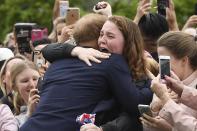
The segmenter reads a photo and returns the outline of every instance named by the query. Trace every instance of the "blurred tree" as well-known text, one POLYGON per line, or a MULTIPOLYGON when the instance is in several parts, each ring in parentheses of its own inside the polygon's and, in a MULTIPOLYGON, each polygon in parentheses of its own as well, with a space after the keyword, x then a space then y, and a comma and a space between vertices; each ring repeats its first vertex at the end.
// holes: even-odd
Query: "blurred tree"
POLYGON ((54 1, 52 0, 10 0, 1 0, 0 11, 0 30, 1 28, 0 35, 0 40, 4 39, 5 35, 13 30, 13 25, 18 22, 34 22, 41 26, 51 28, 51 23, 52 10, 54 1))
MULTIPOLYGON (((0 8, 0 40, 3 40, 6 34, 12 30, 14 23, 19 22, 35 22, 39 25, 46 27, 50 30, 52 26, 52 15, 53 5, 55 0, 0 0, 1 1, 0 8)), ((116 15, 122 15, 132 19, 134 18, 136 12, 137 4, 139 0, 107 0, 112 6, 113 14, 116 15)), ((194 11, 194 4, 197 3, 196 0, 174 0, 177 17, 179 24, 180 28, 182 26, 189 17, 189 16, 193 15, 194 11)), ((81 16, 89 12, 92 12, 93 5, 95 5, 98 1, 102 1, 100 0, 70 0, 70 6, 74 7, 76 6, 80 8, 81 10, 81 16)), ((153 8, 155 5, 156 7, 156 0, 154 0, 153 8)), ((155 10, 154 8, 153 11, 155 10)))

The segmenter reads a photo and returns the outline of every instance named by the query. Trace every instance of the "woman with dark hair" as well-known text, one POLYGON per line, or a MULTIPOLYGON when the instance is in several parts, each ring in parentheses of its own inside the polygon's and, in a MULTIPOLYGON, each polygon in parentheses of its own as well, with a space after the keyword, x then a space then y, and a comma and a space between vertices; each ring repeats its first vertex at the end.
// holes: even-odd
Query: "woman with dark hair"
POLYGON ((149 13, 145 15, 143 15, 138 24, 139 27, 144 40, 144 44, 145 50, 149 52, 153 57, 157 62, 158 60, 157 48, 157 44, 156 42, 161 35, 169 31, 169 29, 167 21, 164 17, 158 14, 154 13, 149 13))

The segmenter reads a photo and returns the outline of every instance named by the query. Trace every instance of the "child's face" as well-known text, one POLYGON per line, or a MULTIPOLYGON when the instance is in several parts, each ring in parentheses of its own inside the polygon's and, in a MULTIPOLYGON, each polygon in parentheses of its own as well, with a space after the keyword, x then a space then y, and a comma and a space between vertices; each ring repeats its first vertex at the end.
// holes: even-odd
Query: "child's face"
POLYGON ((57 38, 58 42, 59 42, 61 35, 63 27, 67 26, 66 25, 65 23, 59 23, 61 24, 57 24, 56 33, 57 31, 57 38))

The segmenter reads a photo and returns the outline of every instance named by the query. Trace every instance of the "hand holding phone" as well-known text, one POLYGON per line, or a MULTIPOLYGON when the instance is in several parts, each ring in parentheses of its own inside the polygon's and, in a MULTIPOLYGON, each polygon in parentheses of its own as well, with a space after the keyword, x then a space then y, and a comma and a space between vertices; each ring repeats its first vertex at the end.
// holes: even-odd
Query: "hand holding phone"
POLYGON ((138 107, 138 109, 141 115, 141 117, 144 113, 150 116, 152 116, 152 113, 149 105, 147 105, 139 104, 138 107))

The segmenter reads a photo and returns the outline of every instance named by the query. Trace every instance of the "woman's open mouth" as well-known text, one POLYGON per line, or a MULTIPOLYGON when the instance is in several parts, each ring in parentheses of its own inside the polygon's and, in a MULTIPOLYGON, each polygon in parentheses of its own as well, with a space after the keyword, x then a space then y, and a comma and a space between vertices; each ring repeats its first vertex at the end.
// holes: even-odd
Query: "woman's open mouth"
POLYGON ((102 52, 109 53, 108 49, 104 48, 100 48, 101 53, 102 52))

